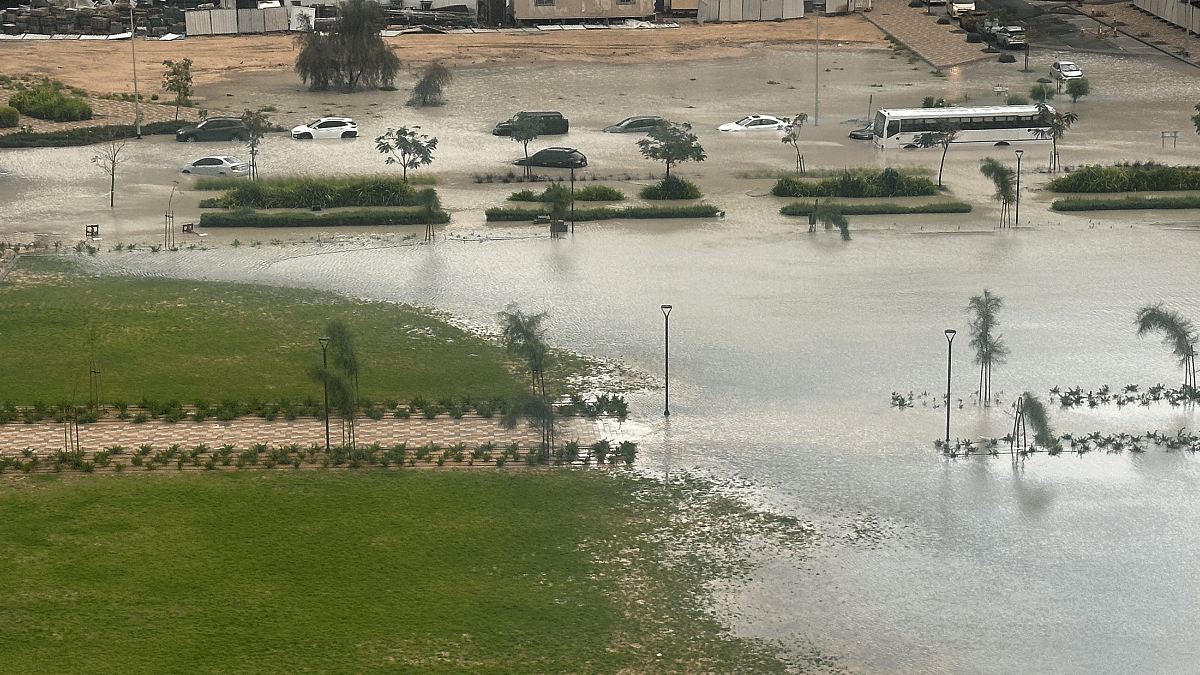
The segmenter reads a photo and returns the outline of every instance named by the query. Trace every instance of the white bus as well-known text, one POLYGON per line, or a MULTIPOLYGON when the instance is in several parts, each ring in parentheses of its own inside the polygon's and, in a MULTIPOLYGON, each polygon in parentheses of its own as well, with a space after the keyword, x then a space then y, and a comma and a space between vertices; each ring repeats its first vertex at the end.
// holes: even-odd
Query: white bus
MULTIPOLYGON (((953 144, 986 144, 1000 146, 1049 139, 1039 138, 1038 131, 1047 128, 1037 105, 919 108, 911 109, 878 109, 873 125, 873 142, 880 148, 905 148, 920 147, 917 139, 921 134, 940 131, 948 126, 958 131, 953 144)), ((1048 114, 1054 114, 1053 108, 1048 108, 1048 114)))

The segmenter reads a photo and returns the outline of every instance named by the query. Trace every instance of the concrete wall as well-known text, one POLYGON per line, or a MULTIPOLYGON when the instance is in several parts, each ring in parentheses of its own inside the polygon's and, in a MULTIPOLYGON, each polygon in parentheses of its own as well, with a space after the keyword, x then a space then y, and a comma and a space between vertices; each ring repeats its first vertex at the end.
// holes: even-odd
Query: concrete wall
POLYGON ((510 6, 514 19, 521 21, 559 21, 585 19, 606 19, 639 18, 653 16, 655 12, 655 0, 631 0, 627 2, 623 0, 542 0, 553 4, 538 5, 538 0, 510 0, 510 6))
POLYGON ((1146 11, 1174 25, 1196 32, 1200 31, 1200 7, 1190 7, 1188 3, 1180 0, 1134 0, 1133 4, 1137 7, 1146 11))

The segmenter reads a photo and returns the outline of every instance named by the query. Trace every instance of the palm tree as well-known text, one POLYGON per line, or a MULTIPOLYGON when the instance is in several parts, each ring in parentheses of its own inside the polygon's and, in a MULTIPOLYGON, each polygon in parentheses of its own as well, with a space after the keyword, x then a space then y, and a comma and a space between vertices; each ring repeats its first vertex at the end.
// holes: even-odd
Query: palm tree
POLYGON ((979 400, 985 405, 990 405, 991 393, 990 383, 992 364, 1002 363, 1009 352, 1000 335, 992 334, 999 323, 998 314, 1003 305, 1003 300, 998 296, 992 295, 986 288, 982 295, 970 298, 966 311, 971 315, 970 330, 972 337, 970 344, 976 350, 975 361, 980 367, 979 400))
POLYGON ((1043 102, 1037 105, 1040 122, 1046 126, 1034 130, 1035 137, 1043 140, 1048 139, 1052 140, 1052 149, 1050 157, 1050 171, 1056 171, 1059 166, 1059 156, 1057 148, 1057 143, 1078 119, 1078 115, 1073 112, 1056 111, 1043 102))
POLYGON ((548 450, 553 444, 553 409, 547 396, 544 375, 552 360, 549 346, 546 342, 542 322, 547 317, 545 313, 526 315, 513 303, 498 315, 502 322, 501 338, 510 353, 523 358, 529 370, 534 394, 534 399, 514 402, 504 420, 506 426, 515 425, 516 417, 522 414, 534 421, 533 425, 540 428, 544 447, 548 450))
POLYGON ((944 163, 949 146, 955 140, 959 130, 948 124, 943 124, 938 131, 922 133, 915 140, 918 146, 922 148, 931 148, 937 146, 943 147, 943 152, 939 169, 939 177, 938 186, 942 187, 942 174, 944 167, 944 163))
POLYGON ((1138 328, 1136 333, 1140 337, 1151 332, 1162 332, 1164 343, 1170 347, 1184 369, 1184 387, 1196 387, 1196 372, 1194 360, 1194 346, 1197 340, 1197 336, 1191 321, 1157 303, 1144 307, 1138 311, 1135 322, 1138 328))
POLYGON ((996 191, 993 197, 1001 203, 1000 227, 1004 227, 1009 217, 1009 206, 1015 199, 1014 179, 1015 171, 993 158, 989 157, 981 161, 981 173, 995 183, 996 191))

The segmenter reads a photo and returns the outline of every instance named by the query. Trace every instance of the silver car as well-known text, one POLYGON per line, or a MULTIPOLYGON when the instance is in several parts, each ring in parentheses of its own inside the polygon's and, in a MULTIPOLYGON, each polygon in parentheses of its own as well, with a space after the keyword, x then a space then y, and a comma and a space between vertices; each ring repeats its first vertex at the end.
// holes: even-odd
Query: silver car
POLYGON ((249 165, 236 157, 228 156, 208 156, 196 160, 182 167, 180 173, 191 175, 199 175, 223 177, 243 177, 249 175, 249 165))
POLYGON ((1056 61, 1051 66, 1049 76, 1059 80, 1066 80, 1082 78, 1083 76, 1082 72, 1074 62, 1068 61, 1056 61))

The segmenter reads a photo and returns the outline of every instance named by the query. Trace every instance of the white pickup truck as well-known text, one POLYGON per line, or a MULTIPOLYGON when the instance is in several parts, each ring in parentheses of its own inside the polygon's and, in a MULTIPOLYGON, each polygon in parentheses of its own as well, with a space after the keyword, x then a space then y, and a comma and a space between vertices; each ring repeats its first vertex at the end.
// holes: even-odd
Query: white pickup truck
POLYGON ((972 0, 965 2, 961 0, 951 0, 949 3, 948 12, 951 17, 956 17, 963 12, 970 12, 975 11, 975 2, 972 0))

